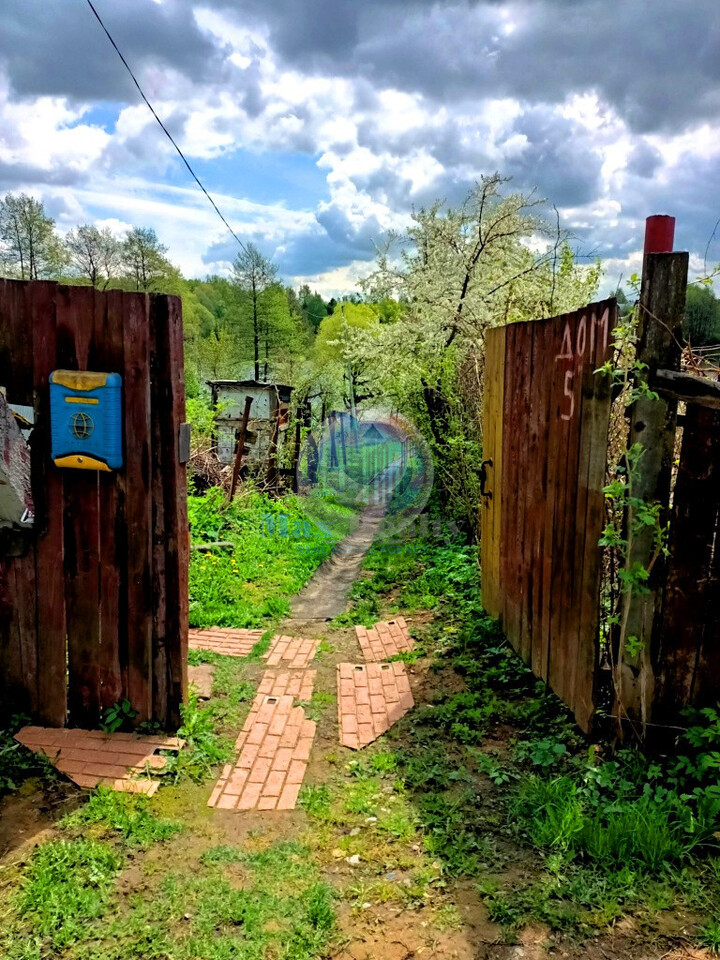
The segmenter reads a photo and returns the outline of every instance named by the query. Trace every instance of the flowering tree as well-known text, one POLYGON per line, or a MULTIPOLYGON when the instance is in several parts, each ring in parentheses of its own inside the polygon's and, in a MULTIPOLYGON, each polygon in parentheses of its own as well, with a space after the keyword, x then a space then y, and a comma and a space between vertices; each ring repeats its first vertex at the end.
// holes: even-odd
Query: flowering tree
POLYGON ((489 328, 503 323, 547 317, 579 307, 595 296, 600 268, 579 268, 560 229, 550 230, 539 214, 542 201, 532 195, 504 192, 506 181, 497 174, 480 180, 460 209, 442 210, 440 203, 414 213, 412 224, 404 235, 394 235, 378 256, 375 270, 364 282, 365 293, 373 302, 392 297, 405 305, 392 322, 382 324, 370 335, 356 330, 350 342, 355 359, 371 370, 375 389, 403 412, 419 421, 434 448, 437 474, 457 518, 474 527, 478 499, 478 472, 481 455, 480 417, 485 333, 489 328))

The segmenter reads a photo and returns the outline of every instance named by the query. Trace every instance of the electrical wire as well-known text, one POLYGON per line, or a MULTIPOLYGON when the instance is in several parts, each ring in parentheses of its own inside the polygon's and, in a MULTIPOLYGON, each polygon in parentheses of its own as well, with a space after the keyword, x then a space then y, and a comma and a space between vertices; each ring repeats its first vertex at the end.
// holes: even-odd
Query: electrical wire
POLYGON ((248 250, 228 222, 202 183, 171 134, 157 113, 145 94, 127 61, 121 52, 91 0, 87 0, 88 5, 132 79, 143 100, 151 112, 153 116, 177 152, 189 172, 220 218, 228 230, 237 242, 244 253, 248 255, 248 250))

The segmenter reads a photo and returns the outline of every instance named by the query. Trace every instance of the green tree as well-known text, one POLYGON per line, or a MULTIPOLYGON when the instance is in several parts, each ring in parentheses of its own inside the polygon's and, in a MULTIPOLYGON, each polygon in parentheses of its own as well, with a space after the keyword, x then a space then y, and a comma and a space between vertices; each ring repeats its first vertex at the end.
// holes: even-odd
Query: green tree
POLYGON ((113 278, 118 276, 121 268, 123 249, 122 243, 114 236, 108 228, 98 229, 96 225, 84 224, 66 234, 65 241, 72 267, 77 276, 87 279, 92 286, 106 289, 113 278))
POLYGON ((369 386, 366 374, 367 363, 355 348, 356 338, 360 335, 371 338, 376 335, 380 325, 377 313, 371 306, 361 303, 343 302, 336 303, 333 313, 321 322, 315 341, 315 363, 322 380, 321 391, 325 397, 327 407, 341 402, 346 408, 353 409, 356 403, 369 399, 373 391, 369 386))
POLYGON ((376 393, 411 418, 423 429, 434 451, 438 478, 451 511, 471 530, 476 529, 479 466, 481 455, 481 400, 485 333, 491 326, 522 320, 537 319, 568 311, 592 300, 598 285, 599 267, 579 268, 562 236, 547 227, 540 216, 538 198, 506 192, 506 181, 497 174, 482 178, 460 208, 444 210, 440 203, 414 213, 407 233, 393 237, 377 259, 376 268, 363 285, 368 302, 396 301, 403 307, 371 336, 360 334, 350 344, 356 358, 363 361, 376 393))
POLYGON ((691 284, 687 287, 684 323, 684 336, 692 346, 702 346, 714 344, 720 342, 720 303, 709 286, 699 286, 691 284))
POLYGON ((55 230, 55 221, 46 215, 41 202, 26 194, 16 195, 9 193, 0 201, 0 261, 8 275, 27 280, 57 277, 68 259, 62 243, 55 230))
POLYGON ((322 297, 316 292, 311 292, 308 285, 304 285, 300 288, 299 297, 302 313, 307 322, 311 325, 314 330, 317 330, 321 322, 329 313, 327 305, 322 297))
MULTIPOLYGON (((277 266, 262 254, 254 244, 248 243, 241 253, 237 255, 232 268, 233 281, 249 302, 251 315, 254 371, 254 380, 260 380, 261 364, 260 358, 262 341, 268 344, 269 330, 263 311, 263 295, 270 285, 274 283, 277 272, 277 266)), ((267 373, 267 359, 264 367, 267 373)))
POLYGON ((160 242, 153 228, 133 228, 127 232, 122 248, 122 261, 124 274, 132 281, 136 290, 146 292, 162 290, 163 282, 170 278, 174 269, 166 257, 167 247, 160 242))

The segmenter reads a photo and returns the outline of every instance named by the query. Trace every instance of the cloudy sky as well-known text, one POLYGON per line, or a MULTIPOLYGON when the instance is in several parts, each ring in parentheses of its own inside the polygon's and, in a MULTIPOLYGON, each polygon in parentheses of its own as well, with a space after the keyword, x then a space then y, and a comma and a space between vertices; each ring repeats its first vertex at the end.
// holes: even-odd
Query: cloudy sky
MULTIPOLYGON (((714 0, 488 0, 454 3, 425 0, 93 0, 148 96, 236 231, 275 259, 288 282, 309 282, 325 294, 350 290, 373 256, 373 244, 390 228, 402 228, 412 208, 440 199, 457 203, 481 174, 500 170, 520 189, 535 188, 557 206, 581 254, 606 260, 607 285, 638 268, 644 217, 655 212, 677 216, 676 248, 692 251, 691 269, 699 270, 720 209, 720 1, 714 0)), ((187 276, 226 271, 238 248, 165 140, 84 0, 0 0, 0 192, 23 190, 41 198, 62 231, 83 222, 103 222, 120 231, 129 225, 153 226, 187 276)), ((709 261, 720 262, 720 239, 710 245, 709 261)))

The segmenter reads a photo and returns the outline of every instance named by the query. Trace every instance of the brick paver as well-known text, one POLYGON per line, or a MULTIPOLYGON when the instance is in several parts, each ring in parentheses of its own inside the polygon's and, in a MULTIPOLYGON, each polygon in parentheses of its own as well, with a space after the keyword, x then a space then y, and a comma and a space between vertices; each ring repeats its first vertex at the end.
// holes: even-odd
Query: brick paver
POLYGON ((159 786, 159 780, 137 779, 138 774, 151 770, 162 770, 166 764, 166 757, 156 754, 158 750, 176 751, 182 748, 184 741, 174 737, 156 736, 142 736, 130 733, 107 733, 77 729, 25 726, 16 734, 15 739, 37 754, 45 754, 54 766, 81 787, 92 788, 101 784, 120 791, 154 794, 159 786))
POLYGON ((265 656, 268 666, 285 666, 293 668, 303 668, 308 666, 315 656, 320 643, 319 639, 310 639, 285 636, 276 636, 265 656))
POLYGON ((201 664, 197 665, 188 665, 188 683, 196 689, 198 699, 203 700, 211 699, 213 687, 215 668, 215 664, 201 664))
MULTIPOLYGON (((247 718, 236 744, 239 756, 235 764, 226 765, 208 801, 208 805, 219 809, 238 810, 293 810, 305 775, 317 724, 305 717, 303 709, 293 705, 293 695, 288 693, 278 696, 259 693, 247 718)), ((281 677, 273 677, 276 683, 281 677)))
POLYGON ((290 695, 297 701, 307 702, 311 699, 316 675, 316 670, 287 670, 277 673, 269 669, 264 674, 257 691, 259 695, 279 697, 285 695, 290 695))
POLYGON ((412 651, 414 644, 413 638, 410 636, 405 618, 399 617, 394 620, 386 622, 378 622, 370 629, 360 626, 356 626, 356 633, 365 660, 369 662, 380 662, 404 652, 412 651))
POLYGON ((341 744, 352 749, 360 749, 372 742, 384 733, 409 710, 414 706, 414 702, 405 665, 399 661, 394 663, 339 664, 337 669, 338 681, 338 713, 341 744))
POLYGON ((188 636, 190 648, 226 655, 241 657, 246 657, 261 638, 264 631, 258 630, 213 627, 205 629, 190 629, 188 636))

